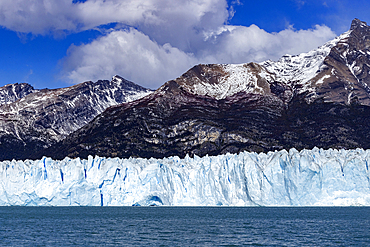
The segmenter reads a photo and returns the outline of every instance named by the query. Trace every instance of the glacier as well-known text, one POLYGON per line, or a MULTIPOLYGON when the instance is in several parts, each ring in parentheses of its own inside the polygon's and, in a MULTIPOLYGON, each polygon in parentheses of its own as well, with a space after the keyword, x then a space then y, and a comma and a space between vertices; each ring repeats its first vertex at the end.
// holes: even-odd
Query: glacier
POLYGON ((294 149, 263 153, 243 152, 239 154, 230 154, 189 158, 170 157, 162 159, 131 158, 127 159, 95 157, 89 156, 87 160, 66 158, 58 161, 45 157, 40 160, 10 161, 0 162, 0 206, 16 205, 27 206, 157 206, 161 205, 172 206, 370 206, 370 175, 369 171, 370 151, 361 149, 349 150, 315 149, 298 151, 294 149))

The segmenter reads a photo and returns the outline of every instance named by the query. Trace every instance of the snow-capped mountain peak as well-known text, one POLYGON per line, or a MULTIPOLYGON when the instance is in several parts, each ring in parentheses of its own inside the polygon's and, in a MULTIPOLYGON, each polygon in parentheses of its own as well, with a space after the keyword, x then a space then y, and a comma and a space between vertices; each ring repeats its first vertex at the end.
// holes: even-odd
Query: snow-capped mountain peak
MULTIPOLYGON (((298 55, 285 55, 277 61, 268 60, 262 63, 228 64, 197 65, 180 77, 175 80, 183 89, 193 94, 209 96, 218 99, 223 99, 239 92, 262 94, 270 93, 270 84, 276 81, 286 84, 288 86, 298 88, 297 93, 310 92, 314 92, 315 90, 312 85, 312 81, 323 68, 325 59, 330 53, 331 49, 341 41, 346 40, 353 30, 351 30, 330 41, 318 48, 298 55)), ((325 79, 326 78, 320 78, 316 80, 325 79)))
POLYGON ((337 45, 339 41, 345 40, 350 35, 351 31, 348 31, 319 47, 306 53, 302 53, 298 55, 285 55, 276 62, 269 60, 261 63, 266 69, 268 71, 275 76, 275 80, 283 82, 287 84, 299 85, 298 93, 308 92, 306 91, 312 92, 315 90, 309 82, 311 82, 323 68, 325 59, 329 54, 332 48, 337 45))
POLYGON ((357 28, 365 28, 367 27, 367 23, 356 18, 352 21, 350 30, 353 30, 357 28))
POLYGON ((2 158, 7 157, 13 157, 12 152, 16 153, 16 157, 24 157, 27 153, 31 153, 39 148, 44 148, 64 138, 69 134, 85 125, 109 107, 141 98, 152 92, 152 90, 144 88, 126 80, 116 75, 111 81, 105 80, 100 80, 96 82, 87 81, 67 88, 34 90, 27 84, 20 84, 8 85, 0 89, 0 96, 5 95, 10 96, 16 87, 19 92, 15 101, 0 105, 0 151, 5 148, 13 151, 4 152, 2 158), (22 94, 21 86, 29 89, 22 94))
POLYGON ((7 103, 11 103, 29 94, 39 91, 35 89, 30 85, 26 83, 17 83, 13 84, 8 84, 2 87, 0 87, 0 105, 7 103))
POLYGON ((286 55, 276 62, 269 61, 260 64, 254 63, 231 65, 220 64, 198 65, 192 68, 180 77, 166 83, 154 93, 137 101, 109 108, 84 127, 76 131, 60 142, 52 146, 43 152, 53 154, 55 159, 62 159, 67 156, 85 158, 89 155, 96 155, 110 157, 154 157, 161 158, 176 155, 180 157, 195 155, 201 156, 240 152, 244 151, 265 152, 289 148, 306 149, 317 146, 323 148, 370 148, 370 107, 369 92, 365 86, 370 84, 370 50, 370 28, 361 22, 355 20, 351 30, 318 48, 296 56, 286 55))
POLYGON ((350 30, 319 47, 310 51, 296 55, 284 55, 277 61, 268 60, 260 63, 234 64, 219 64, 197 65, 175 80, 180 87, 190 93, 197 95, 208 96, 220 100, 241 92, 262 95, 271 93, 271 85, 278 82, 294 94, 304 94, 308 103, 320 98, 327 102, 335 102, 343 104, 350 104, 356 102, 370 106, 370 75, 370 54, 370 29, 365 22, 356 19, 352 22, 350 30))

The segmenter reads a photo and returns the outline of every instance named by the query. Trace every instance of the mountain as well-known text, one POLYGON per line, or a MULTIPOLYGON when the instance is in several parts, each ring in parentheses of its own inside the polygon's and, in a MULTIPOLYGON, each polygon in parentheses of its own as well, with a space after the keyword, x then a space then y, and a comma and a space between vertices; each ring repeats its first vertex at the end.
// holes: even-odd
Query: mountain
POLYGON ((11 103, 19 99, 24 97, 29 94, 36 92, 40 90, 35 90, 32 86, 26 83, 17 83, 13 84, 9 84, 2 87, 0 87, 0 105, 6 104, 7 103, 11 103))
POLYGON ((4 103, 0 105, 0 159, 26 159, 31 157, 35 153, 48 147, 54 143, 63 139, 71 133, 85 125, 108 107, 140 98, 152 92, 151 90, 141 87, 116 75, 111 81, 105 80, 94 82, 89 81, 65 88, 34 90, 29 84, 13 84, 0 88, 0 95, 4 103))
POLYGON ((60 160, 66 156, 86 158, 89 154, 110 157, 152 157, 161 158, 176 155, 183 158, 186 154, 202 156, 247 151, 265 152, 290 148, 311 149, 316 146, 323 148, 370 148, 370 69, 370 29, 365 22, 355 19, 349 31, 316 49, 296 56, 286 55, 276 62, 269 61, 236 65, 229 64, 223 65, 216 64, 195 66, 180 77, 166 83, 155 92, 139 100, 109 108, 88 124, 51 147, 45 152, 34 158, 47 154, 60 160))

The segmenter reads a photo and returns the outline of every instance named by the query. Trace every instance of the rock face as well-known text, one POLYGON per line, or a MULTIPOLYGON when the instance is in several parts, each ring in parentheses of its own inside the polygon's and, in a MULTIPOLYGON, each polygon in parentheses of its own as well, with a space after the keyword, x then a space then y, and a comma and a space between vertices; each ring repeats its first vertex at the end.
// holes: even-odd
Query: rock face
POLYGON ((370 60, 370 27, 355 18, 350 30, 335 39, 312 51, 295 56, 285 55, 278 62, 267 61, 260 64, 252 63, 237 65, 197 65, 177 79, 166 83, 154 93, 136 101, 109 108, 91 122, 52 147, 45 154, 61 160, 65 156, 86 158, 89 154, 110 157, 152 157, 161 158, 174 155, 183 157, 187 154, 200 156, 249 151, 263 152, 294 148, 300 149, 317 147, 326 148, 370 148, 370 60))
POLYGON ((32 86, 26 83, 17 83, 13 84, 9 84, 2 87, 0 87, 0 105, 6 104, 7 103, 11 103, 19 99, 24 97, 29 94, 36 92, 40 90, 35 90, 32 86))
POLYGON ((111 81, 84 82, 67 88, 35 90, 28 84, 18 84, 8 85, 0 89, 0 96, 4 103, 0 105, 0 159, 24 159, 29 158, 36 153, 63 139, 68 135, 85 125, 108 107, 137 99, 151 93, 151 90, 141 87, 116 75, 111 81))

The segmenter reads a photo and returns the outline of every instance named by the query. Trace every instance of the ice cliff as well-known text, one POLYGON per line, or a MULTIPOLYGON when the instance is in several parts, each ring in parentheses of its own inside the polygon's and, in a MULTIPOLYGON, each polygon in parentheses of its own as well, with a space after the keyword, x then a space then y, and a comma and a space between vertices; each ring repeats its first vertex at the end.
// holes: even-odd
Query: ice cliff
POLYGON ((370 175, 369 170, 370 150, 325 150, 316 148, 299 152, 294 149, 259 154, 247 152, 200 158, 198 157, 181 159, 175 156, 163 159, 149 159, 133 158, 129 159, 90 157, 86 160, 67 158, 61 161, 55 161, 49 158, 33 161, 4 161, 0 163, 0 205, 39 205, 62 206, 73 205, 96 206, 166 205, 177 206, 284 206, 335 206, 370 205, 370 175))

